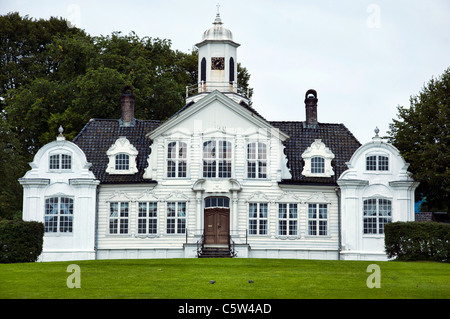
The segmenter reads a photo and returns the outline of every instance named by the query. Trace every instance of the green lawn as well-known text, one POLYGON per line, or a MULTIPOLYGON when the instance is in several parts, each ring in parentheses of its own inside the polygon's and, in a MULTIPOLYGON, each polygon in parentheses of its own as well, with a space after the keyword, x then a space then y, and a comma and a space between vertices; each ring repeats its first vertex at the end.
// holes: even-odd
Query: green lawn
POLYGON ((212 299, 225 299, 333 298, 450 298, 450 264, 425 262, 381 262, 251 259, 236 259, 191 259, 115 260, 39 263, 13 264, 0 264, 0 298, 134 298, 195 299, 199 298, 212 299), (370 274, 366 270, 369 264, 376 264, 380 266, 381 274, 381 288, 367 288, 366 281, 370 274), (66 267, 71 264, 77 264, 80 268, 81 288, 68 289, 66 282, 69 274, 66 267), (215 280, 216 284, 210 284, 210 280, 215 280), (247 283, 250 278, 255 283, 247 283))

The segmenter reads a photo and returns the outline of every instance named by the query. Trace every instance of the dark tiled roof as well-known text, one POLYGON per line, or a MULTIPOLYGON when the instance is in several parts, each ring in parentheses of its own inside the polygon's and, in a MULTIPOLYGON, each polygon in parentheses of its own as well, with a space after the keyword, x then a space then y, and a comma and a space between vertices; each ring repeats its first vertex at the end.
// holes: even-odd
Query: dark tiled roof
POLYGON ((147 165, 147 159, 150 152, 151 141, 145 135, 159 126, 163 122, 159 121, 153 121, 135 120, 135 127, 121 127, 118 120, 92 119, 85 126, 73 142, 79 146, 85 153, 88 162, 92 163, 92 170, 97 179, 102 183, 147 183, 153 181, 142 178, 147 165), (106 169, 109 161, 106 152, 116 141, 120 136, 125 136, 138 151, 137 162, 138 173, 131 175, 112 175, 107 173, 106 169))
POLYGON ((288 167, 291 171, 292 179, 283 181, 283 183, 307 183, 330 184, 335 184, 340 175, 348 168, 345 163, 349 161, 354 152, 362 145, 343 124, 337 124, 319 123, 316 125, 308 125, 304 122, 294 121, 272 121, 271 124, 291 137, 284 143, 286 147, 285 150, 288 160, 288 167), (332 167, 334 172, 334 176, 329 178, 323 177, 304 177, 302 173, 304 163, 301 154, 313 143, 315 139, 321 139, 324 144, 328 147, 335 156, 332 162, 332 167))
MULTIPOLYGON (((152 121, 136 120, 135 127, 121 127, 118 120, 92 119, 73 141, 85 152, 88 162, 92 163, 92 170, 97 179, 102 183, 148 183, 153 181, 142 178, 147 164, 147 159, 150 152, 150 147, 152 143, 145 135, 155 129, 163 123, 162 121, 152 121), (124 136, 138 149, 137 166, 139 172, 132 175, 111 175, 106 172, 108 162, 107 151, 120 136, 124 136)), ((284 143, 286 147, 285 152, 288 159, 288 166, 291 170, 292 180, 283 180, 283 183, 308 184, 335 184, 341 173, 347 169, 346 162, 350 160, 351 156, 361 145, 349 130, 342 124, 332 124, 320 123, 314 126, 307 127, 304 122, 271 121, 267 122, 285 133, 291 137, 284 143), (335 174, 332 178, 316 177, 306 177, 302 175, 303 163, 302 154, 316 139, 321 139, 335 156, 331 164, 335 174)))

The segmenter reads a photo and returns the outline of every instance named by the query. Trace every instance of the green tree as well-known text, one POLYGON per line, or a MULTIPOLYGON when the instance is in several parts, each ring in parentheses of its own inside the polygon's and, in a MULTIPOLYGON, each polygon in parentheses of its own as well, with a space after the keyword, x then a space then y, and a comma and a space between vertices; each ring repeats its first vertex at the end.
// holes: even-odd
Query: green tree
POLYGON ((450 67, 440 77, 431 79, 416 96, 410 96, 410 108, 398 107, 398 120, 394 119, 390 126, 390 140, 399 150, 404 158, 410 165, 409 169, 420 184, 416 192, 418 199, 426 197, 426 209, 433 211, 450 209, 450 67))

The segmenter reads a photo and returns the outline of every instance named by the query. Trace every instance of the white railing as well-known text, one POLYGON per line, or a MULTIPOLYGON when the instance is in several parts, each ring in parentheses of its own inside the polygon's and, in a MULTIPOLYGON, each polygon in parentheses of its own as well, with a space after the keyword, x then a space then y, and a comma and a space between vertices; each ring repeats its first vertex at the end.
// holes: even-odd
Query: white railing
POLYGON ((236 93, 247 98, 248 98, 249 94, 249 89, 245 90, 245 89, 238 87, 237 81, 229 82, 208 82, 202 81, 197 84, 186 86, 186 99, 190 96, 199 94, 204 93, 208 93, 217 90, 223 92, 227 92, 236 93))

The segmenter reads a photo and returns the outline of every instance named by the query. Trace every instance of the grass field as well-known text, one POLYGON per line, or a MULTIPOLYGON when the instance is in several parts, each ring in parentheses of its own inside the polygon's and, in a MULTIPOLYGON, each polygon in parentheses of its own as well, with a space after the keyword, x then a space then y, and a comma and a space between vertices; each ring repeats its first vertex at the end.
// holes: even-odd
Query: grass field
POLYGON ((334 261, 258 259, 239 259, 175 259, 153 260, 111 260, 15 264, 0 264, 0 298, 54 299, 60 298, 67 299, 81 298, 85 299, 102 298, 199 299, 271 299, 350 298, 366 299, 379 298, 421 298, 446 299, 450 298, 450 264, 423 262, 382 262, 334 261), (369 289, 366 282, 371 273, 366 270, 369 264, 376 264, 380 267, 381 277, 381 287, 369 289), (69 264, 77 264, 80 268, 80 288, 68 288, 66 282, 71 273, 66 271, 69 264), (248 283, 249 278, 255 283, 248 283), (216 281, 213 285, 210 280, 216 281))

